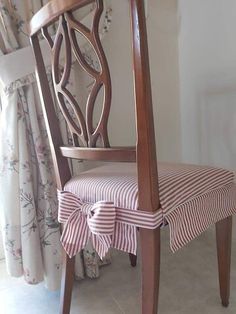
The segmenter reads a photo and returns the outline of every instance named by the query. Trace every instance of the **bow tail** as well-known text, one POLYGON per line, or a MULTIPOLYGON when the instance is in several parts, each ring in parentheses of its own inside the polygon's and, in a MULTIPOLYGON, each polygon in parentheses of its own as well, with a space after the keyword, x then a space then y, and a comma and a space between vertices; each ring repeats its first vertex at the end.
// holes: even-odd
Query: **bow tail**
POLYGON ((85 217, 76 211, 70 216, 70 217, 66 223, 63 230, 61 238, 61 241, 62 245, 69 256, 71 258, 74 256, 84 248, 88 242, 89 239, 91 235, 91 232, 88 227, 86 217, 85 217))
POLYGON ((105 257, 112 245, 112 236, 110 235, 96 235, 92 233, 92 243, 94 248, 98 254, 101 259, 102 259, 105 257))

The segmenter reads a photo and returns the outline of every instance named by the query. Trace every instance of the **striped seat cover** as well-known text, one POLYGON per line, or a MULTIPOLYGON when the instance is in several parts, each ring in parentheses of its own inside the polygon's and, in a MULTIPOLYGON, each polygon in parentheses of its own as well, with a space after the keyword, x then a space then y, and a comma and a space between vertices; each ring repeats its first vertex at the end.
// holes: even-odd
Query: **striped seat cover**
MULTIPOLYGON (((234 173, 230 171, 218 168, 202 166, 180 164, 158 163, 159 188, 162 220, 162 225, 168 224, 170 228, 170 244, 172 251, 175 251, 183 246, 207 229, 211 225, 220 220, 236 213, 236 186, 234 183, 234 173)), ((113 163, 90 170, 82 173, 77 177, 73 177, 65 186, 64 190, 72 193, 76 195, 85 202, 94 203, 102 200, 114 202, 116 207, 134 210, 138 210, 138 194, 136 164, 130 163, 113 163)), ((135 227, 127 226, 131 229, 127 230, 127 234, 134 234, 130 230, 135 227)), ((122 249, 122 246, 116 245, 116 248, 122 249)), ((125 228, 119 232, 126 232, 125 228)))

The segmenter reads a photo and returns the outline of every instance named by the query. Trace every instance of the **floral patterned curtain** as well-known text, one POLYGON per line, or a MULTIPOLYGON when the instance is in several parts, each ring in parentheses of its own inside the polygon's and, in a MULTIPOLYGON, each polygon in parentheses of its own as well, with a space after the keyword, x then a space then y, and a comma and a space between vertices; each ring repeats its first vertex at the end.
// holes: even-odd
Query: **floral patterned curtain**
MULTIPOLYGON (((27 25, 33 14, 48 1, 40 0, 0 0, 0 110, 0 185, 1 189, 0 198, 0 215, 6 262, 9 274, 18 277, 23 275, 27 283, 35 284, 45 280, 46 286, 52 290, 58 289, 60 285, 61 263, 61 250, 59 225, 57 219, 57 210, 56 189, 50 151, 33 70, 26 75, 19 75, 20 71, 24 72, 31 61, 29 43, 27 32, 27 25)), ((85 274, 93 278, 98 276, 100 261, 92 248, 88 247, 82 254, 77 257, 76 268, 76 278, 83 278, 85 274)), ((107 24, 110 20, 111 9, 108 7, 104 29, 107 30, 107 24)))

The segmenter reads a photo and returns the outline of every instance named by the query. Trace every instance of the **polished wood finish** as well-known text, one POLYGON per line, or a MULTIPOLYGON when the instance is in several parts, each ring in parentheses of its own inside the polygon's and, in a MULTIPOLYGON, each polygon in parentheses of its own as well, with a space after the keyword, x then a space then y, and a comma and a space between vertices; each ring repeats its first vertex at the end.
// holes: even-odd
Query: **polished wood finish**
POLYGON ((75 257, 71 258, 67 255, 65 251, 63 253, 63 266, 62 270, 61 291, 61 296, 63 296, 64 297, 60 299, 60 314, 66 314, 70 313, 71 301, 74 278, 75 262, 75 257))
POLYGON ((119 148, 97 148, 65 147, 60 147, 60 149, 62 156, 69 158, 83 160, 105 161, 120 162, 135 162, 136 160, 136 148, 123 148, 125 147, 119 148))
MULTIPOLYGON (((153 212, 160 208, 155 138, 153 115, 151 85, 147 36, 144 4, 144 0, 130 0, 132 35, 134 81, 135 95, 137 146, 134 148, 110 148, 108 139, 107 124, 111 101, 111 86, 110 75, 107 63, 98 34, 98 26, 103 6, 102 0, 52 0, 36 14, 31 23, 31 41, 36 59, 37 79, 52 153, 58 188, 63 189, 64 185, 71 177, 67 158, 74 158, 84 160, 125 161, 137 162, 139 209, 153 212), (64 147, 62 141, 44 64, 38 37, 40 30, 52 50, 52 69, 54 85, 57 98, 72 135, 75 147, 64 147), (72 54, 82 67, 94 80, 93 88, 88 100, 85 119, 76 101, 69 93, 66 87, 69 77, 72 60, 72 54), (101 71, 91 68, 85 61, 75 37, 75 32, 82 34, 93 47, 101 65, 101 71), (93 3, 97 4, 92 30, 90 30, 74 19, 72 10, 93 3), (94 129, 92 123, 93 110, 98 92, 102 85, 106 87, 102 113, 98 127, 94 129), (65 58, 65 66, 61 77, 59 71, 59 62, 63 39, 66 47, 65 58), (54 41, 49 34, 48 26, 56 20, 60 21, 54 41), (66 108, 64 97, 74 111, 78 124, 75 123, 66 108), (95 148, 99 137, 102 141, 104 148, 95 148), (77 147, 81 143, 84 147, 77 147)), ((140 229, 142 264, 142 314, 157 314, 160 270, 160 227, 155 230, 140 229)), ((222 304, 227 307, 229 300, 229 287, 232 220, 229 218, 216 224, 217 245, 219 268, 219 276, 222 304)), ((74 269, 74 260, 65 255, 63 267, 60 314, 66 314, 70 313, 70 307, 74 269)), ((135 266, 137 261, 135 257, 130 255, 131 266, 135 266)))
POLYGON ((72 10, 78 9, 87 5, 94 2, 94 0, 51 0, 50 2, 43 7, 35 14, 30 22, 30 26, 29 24, 30 30, 29 35, 32 36, 36 34, 43 28, 46 26, 50 25, 52 23, 60 16, 65 12, 72 10))
MULTIPOLYGON (((34 51, 36 64, 36 72, 37 82, 39 90, 43 112, 47 130, 54 167, 58 189, 62 190, 65 184, 71 177, 69 166, 67 159, 62 156, 60 152, 60 147, 63 143, 58 121, 55 110, 54 104, 51 93, 46 72, 45 66, 43 60, 42 54, 39 43, 38 37, 34 36, 31 39, 31 43, 34 51)), ((61 300, 60 311, 61 314, 67 314, 70 312, 71 296, 72 289, 74 276, 74 259, 70 259, 64 252, 64 256, 62 274, 61 295, 64 296, 61 300)))
POLYGON ((230 291, 230 278, 231 258, 231 254, 232 232, 232 217, 230 217, 218 222, 216 225, 217 251, 218 257, 219 279, 220 289, 220 293, 223 307, 228 307, 229 303, 230 291))
POLYGON ((96 8, 91 31, 85 26, 78 21, 76 21, 70 13, 66 13, 65 16, 67 22, 70 40, 75 58, 84 70, 86 72, 93 78, 94 82, 86 106, 86 128, 88 140, 87 145, 89 147, 95 147, 99 138, 101 140, 104 147, 109 147, 109 141, 107 131, 107 127, 110 110, 112 93, 110 73, 106 57, 100 40, 99 31, 99 24, 103 9, 103 0, 95 0, 96 8), (76 32, 78 32, 85 37, 93 48, 99 62, 101 70, 96 70, 87 63, 81 51, 76 38, 76 32), (93 114, 97 96, 102 87, 104 87, 104 98, 102 112, 98 125, 94 129, 93 122, 93 114))
POLYGON ((71 177, 69 166, 67 159, 63 158, 60 152, 60 148, 63 144, 62 138, 55 109, 54 104, 49 85, 45 67, 40 47, 38 37, 34 35, 31 39, 31 43, 34 51, 36 64, 36 75, 43 111, 45 121, 52 155, 57 184, 58 189, 63 189, 64 185, 71 177))
POLYGON ((142 257, 142 314, 157 314, 159 290, 160 270, 160 227, 155 230, 150 232, 150 230, 140 229, 140 237, 142 254, 141 259, 142 257))
POLYGON ((137 265, 137 255, 131 254, 130 252, 129 257, 130 263, 132 267, 136 267, 137 265))
MULTIPOLYGON (((110 75, 107 62, 103 51, 98 32, 98 27, 100 18, 103 8, 103 0, 83 1, 52 1, 41 10, 33 19, 31 23, 31 42, 35 56, 37 80, 47 128, 56 176, 58 189, 62 190, 65 184, 71 177, 68 161, 66 157, 79 159, 113 161, 136 161, 136 148, 109 148, 109 143, 107 131, 107 125, 111 101, 111 86, 110 75), (37 32, 41 31, 52 52, 52 72, 55 92, 63 114, 67 122, 73 138, 75 146, 79 144, 77 136, 84 146, 92 147, 96 145, 99 138, 106 149, 100 148, 63 147, 63 143, 46 72, 37 32), (94 79, 94 84, 88 99, 85 120, 79 106, 76 101, 66 88, 69 79, 72 62, 72 52, 75 58, 86 72, 94 79), (101 71, 98 72, 87 64, 76 41, 75 34, 76 30, 86 37, 90 44, 92 45, 100 63, 101 71), (91 32, 77 21, 74 20, 72 13, 64 10, 71 10, 93 2, 97 5, 91 32), (102 86, 104 86, 105 94, 102 112, 98 126, 93 130, 92 119, 93 111, 97 95, 102 86), (50 36, 47 26, 54 21, 57 16, 59 23, 57 33, 54 40, 50 36), (65 54, 65 65, 62 75, 60 75, 59 59, 61 52, 63 39, 64 40, 66 49, 65 54), (63 96, 71 106, 79 123, 79 129, 68 112, 63 96)), ((70 311, 71 297, 74 277, 74 258, 70 259, 65 253, 63 261, 60 312, 62 314, 68 314, 70 311)))
MULTIPOLYGON (((158 184, 157 162, 156 153, 155 136, 153 114, 151 84, 149 62, 149 56, 147 38, 146 23, 144 1, 136 0, 130 0, 131 14, 133 57, 134 79, 136 111, 137 141, 137 163, 139 203, 139 208, 148 211, 155 211, 160 208, 158 184)), ((160 228, 154 230, 148 230, 140 229, 141 246, 142 254, 142 314, 157 314, 160 268, 160 228)))
POLYGON ((51 49, 52 57, 52 72, 54 89, 60 109, 66 121, 74 142, 74 146, 79 146, 96 147, 98 140, 102 143, 103 147, 110 147, 109 143, 107 127, 110 110, 112 93, 111 86, 111 82, 109 69, 105 54, 102 47, 99 35, 99 24, 103 8, 103 0, 92 0, 96 7, 91 30, 75 19, 72 12, 66 12, 59 16, 59 23, 56 35, 53 41, 45 25, 42 30, 43 36, 48 42, 51 49), (67 86, 70 78, 73 58, 77 61, 83 69, 93 80, 93 84, 89 95, 87 99, 85 117, 76 99, 69 90, 67 86), (94 69, 85 59, 76 37, 76 33, 81 34, 92 46, 100 64, 100 70, 94 69), (93 124, 93 115, 98 95, 103 87, 104 97, 99 121, 95 128, 93 124), (64 52, 63 74, 61 74, 62 66, 59 64, 64 52), (63 49, 63 42, 66 49, 63 49))
POLYGON ((145 17, 144 8, 144 2, 139 0, 130 0, 131 8, 132 31, 133 37, 133 61, 135 89, 136 111, 137 146, 137 159, 138 175, 139 197, 139 205, 142 210, 155 211, 160 208, 158 186, 157 164, 155 138, 152 100, 151 85, 149 63, 149 58, 145 17))

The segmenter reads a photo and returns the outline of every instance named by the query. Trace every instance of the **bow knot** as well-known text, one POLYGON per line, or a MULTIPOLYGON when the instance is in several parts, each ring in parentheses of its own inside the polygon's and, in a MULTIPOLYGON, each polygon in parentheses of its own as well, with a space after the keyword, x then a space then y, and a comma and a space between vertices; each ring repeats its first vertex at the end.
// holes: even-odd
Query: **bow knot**
POLYGON ((61 240, 63 246, 69 256, 72 257, 85 247, 89 240, 91 239, 94 248, 97 252, 101 259, 105 256, 112 244, 115 227, 116 211, 115 207, 113 203, 104 201, 98 202, 93 205, 87 203, 83 203, 78 197, 69 192, 63 191, 58 193, 59 207, 60 208, 59 215, 59 222, 64 224, 64 228, 62 233, 61 240))

